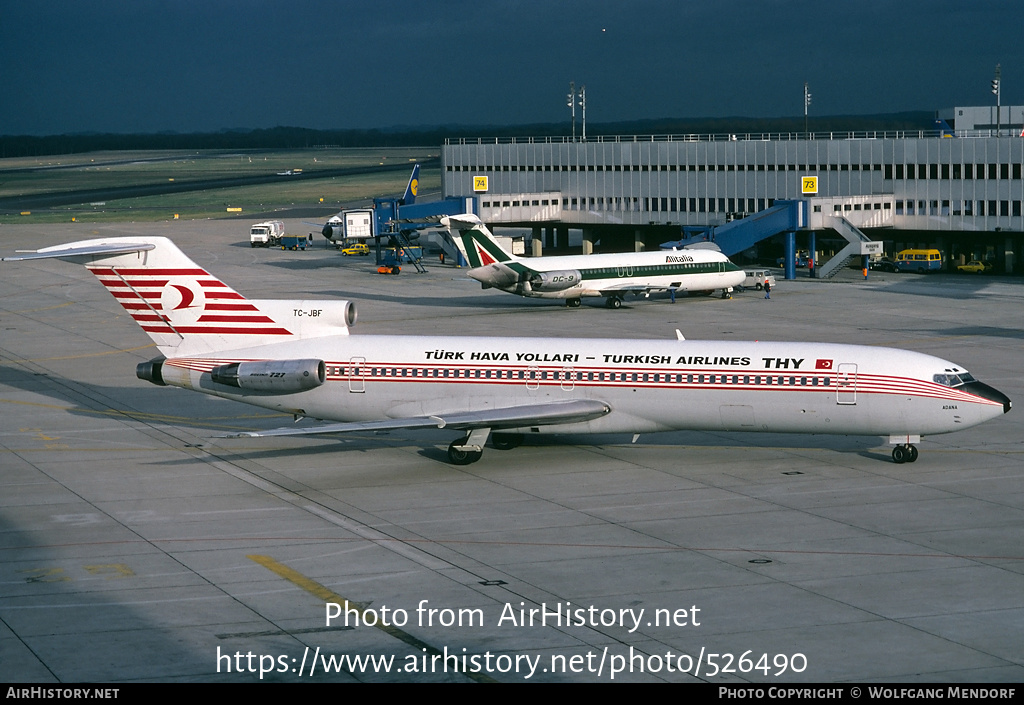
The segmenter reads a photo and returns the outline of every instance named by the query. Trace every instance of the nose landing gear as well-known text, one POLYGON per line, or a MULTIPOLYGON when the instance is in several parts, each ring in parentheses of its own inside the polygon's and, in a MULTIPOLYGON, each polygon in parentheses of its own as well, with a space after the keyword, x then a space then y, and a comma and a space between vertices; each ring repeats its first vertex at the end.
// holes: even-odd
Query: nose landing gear
POLYGON ((892 452, 892 458, 895 463, 900 464, 908 462, 913 463, 918 459, 919 451, 913 444, 909 444, 896 445, 892 452))

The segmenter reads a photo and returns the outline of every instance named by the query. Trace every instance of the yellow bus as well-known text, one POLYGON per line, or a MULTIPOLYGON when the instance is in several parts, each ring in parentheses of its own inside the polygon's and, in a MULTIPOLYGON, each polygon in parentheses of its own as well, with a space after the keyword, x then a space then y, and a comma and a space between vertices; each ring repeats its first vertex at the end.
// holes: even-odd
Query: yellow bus
POLYGON ((942 270, 942 255, 938 249, 906 249, 896 254, 896 266, 898 271, 923 273, 942 270))

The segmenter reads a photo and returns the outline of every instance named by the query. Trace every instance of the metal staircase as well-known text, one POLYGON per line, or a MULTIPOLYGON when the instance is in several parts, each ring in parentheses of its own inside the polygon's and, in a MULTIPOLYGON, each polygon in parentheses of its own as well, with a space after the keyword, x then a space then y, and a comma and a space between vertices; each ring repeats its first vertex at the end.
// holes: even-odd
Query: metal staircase
POLYGON ((832 228, 848 241, 848 245, 841 250, 823 265, 817 269, 816 276, 821 279, 828 279, 834 277, 853 258, 865 254, 863 244, 874 242, 861 231, 840 215, 832 218, 832 228))

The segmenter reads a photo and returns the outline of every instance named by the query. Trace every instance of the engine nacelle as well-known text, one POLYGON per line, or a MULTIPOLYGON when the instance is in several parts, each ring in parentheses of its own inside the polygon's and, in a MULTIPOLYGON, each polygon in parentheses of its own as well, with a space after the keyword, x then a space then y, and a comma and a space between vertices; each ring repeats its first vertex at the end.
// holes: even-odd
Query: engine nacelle
POLYGON ((560 291, 581 285, 582 277, 580 270, 561 270, 559 271, 543 272, 531 275, 529 279, 530 286, 533 291, 546 292, 560 291))
POLYGON ((214 382, 246 390, 285 394, 310 390, 323 384, 326 379, 326 369, 324 361, 316 359, 304 360, 270 360, 227 364, 211 369, 211 376, 214 382))
POLYGON ((159 386, 168 386, 163 379, 162 372, 163 361, 167 358, 159 357, 146 362, 140 363, 137 366, 136 373, 138 378, 150 382, 159 386))

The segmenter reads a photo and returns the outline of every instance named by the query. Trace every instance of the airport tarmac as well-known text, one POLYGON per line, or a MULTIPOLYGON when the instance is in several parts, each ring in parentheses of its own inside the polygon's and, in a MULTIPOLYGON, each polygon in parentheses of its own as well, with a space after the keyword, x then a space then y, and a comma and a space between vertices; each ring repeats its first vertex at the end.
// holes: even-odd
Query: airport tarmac
MULTIPOLYGON (((157 355, 148 338, 85 268, 50 260, 0 264, 0 682, 500 681, 761 683, 840 682, 1012 683, 1024 680, 1024 416, 1020 408, 983 426, 922 440, 917 463, 894 465, 886 438, 706 433, 586 437, 534 440, 513 451, 486 450, 480 463, 450 466, 444 449, 456 434, 439 430, 318 438, 216 439, 218 432, 288 425, 290 416, 137 380, 134 366, 157 355), (348 619, 326 620, 326 602, 358 604, 348 619)), ((351 298, 361 314, 353 333, 674 338, 677 328, 689 339, 830 341, 914 349, 956 361, 1019 404, 1024 397, 1024 280, 996 277, 841 273, 839 282, 779 281, 770 301, 750 290, 731 299, 651 297, 611 312, 598 299, 577 310, 482 289, 455 268, 428 262, 428 274, 376 275, 368 257, 344 257, 320 243, 306 253, 250 248, 241 221, 180 221, 155 224, 0 226, 0 255, 104 235, 168 235, 191 257, 249 298, 351 298)))

